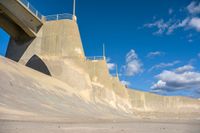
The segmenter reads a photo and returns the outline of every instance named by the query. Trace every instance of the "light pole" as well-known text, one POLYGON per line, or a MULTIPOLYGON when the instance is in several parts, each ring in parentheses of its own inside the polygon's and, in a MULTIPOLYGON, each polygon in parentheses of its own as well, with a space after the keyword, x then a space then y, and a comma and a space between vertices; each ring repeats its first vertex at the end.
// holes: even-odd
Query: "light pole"
POLYGON ((76 0, 73 0, 73 16, 77 16, 75 15, 76 13, 76 0))
POLYGON ((76 0, 73 0, 73 20, 76 21, 77 21, 76 12, 76 0))

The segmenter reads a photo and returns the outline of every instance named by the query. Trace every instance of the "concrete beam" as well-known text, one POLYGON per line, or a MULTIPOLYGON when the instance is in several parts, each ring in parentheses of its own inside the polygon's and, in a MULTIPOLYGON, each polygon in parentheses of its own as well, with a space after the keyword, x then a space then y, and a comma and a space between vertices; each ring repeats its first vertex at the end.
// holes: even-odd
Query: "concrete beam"
POLYGON ((17 40, 21 40, 27 38, 27 36, 22 29, 11 20, 4 14, 1 14, 0 12, 0 27, 4 29, 13 39, 17 40))
POLYGON ((0 8, 1 12, 5 14, 15 23, 30 37, 36 37, 36 35, 40 28, 43 24, 41 20, 40 20, 24 6, 17 0, 0 0, 0 8))

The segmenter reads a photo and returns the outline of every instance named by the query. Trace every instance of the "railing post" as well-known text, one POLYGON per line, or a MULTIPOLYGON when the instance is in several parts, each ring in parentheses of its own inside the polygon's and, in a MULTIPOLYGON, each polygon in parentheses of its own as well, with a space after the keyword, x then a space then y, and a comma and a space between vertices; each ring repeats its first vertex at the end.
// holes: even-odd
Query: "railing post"
POLYGON ((29 1, 27 4, 27 8, 29 9, 30 5, 29 1))
POLYGON ((38 18, 38 11, 36 9, 36 15, 38 18))

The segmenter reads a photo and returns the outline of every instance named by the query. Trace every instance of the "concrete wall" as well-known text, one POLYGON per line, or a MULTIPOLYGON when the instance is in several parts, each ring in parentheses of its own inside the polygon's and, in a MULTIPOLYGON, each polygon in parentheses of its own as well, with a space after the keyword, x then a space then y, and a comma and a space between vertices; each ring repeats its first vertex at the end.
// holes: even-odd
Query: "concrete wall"
POLYGON ((112 78, 109 73, 109 71, 107 67, 106 61, 104 60, 96 60, 90 61, 92 60, 88 60, 86 61, 87 65, 88 69, 87 69, 89 74, 92 81, 93 82, 103 85, 105 88, 109 89, 113 88, 111 80, 112 80, 112 78))
POLYGON ((69 58, 77 57, 84 58, 84 51, 83 49, 81 40, 78 27, 76 22, 71 20, 62 20, 58 21, 54 21, 46 22, 43 27, 43 32, 41 50, 41 55, 44 56, 66 56, 69 58))
MULTIPOLYGON (((77 23, 71 20, 62 20, 60 21, 54 21, 46 22, 37 34, 37 38, 28 42, 28 45, 22 45, 27 47, 25 51, 19 62, 24 65, 35 55, 44 62, 52 77, 53 77, 69 85, 73 89, 78 91, 78 95, 84 99, 95 104, 99 104, 107 107, 116 109, 122 112, 130 113, 141 112, 149 113, 150 112, 159 112, 174 113, 174 110, 180 112, 200 112, 200 106, 198 100, 192 100, 187 98, 177 97, 164 97, 153 94, 135 91, 133 90, 128 90, 125 86, 121 84, 119 79, 110 75, 108 70, 106 60, 86 60, 77 23)), ((15 41, 10 41, 10 46, 12 46, 9 51, 13 51, 17 48, 22 47, 19 45, 15 45, 15 41)), ((11 57, 15 58, 17 54, 13 53, 15 54, 10 54, 11 57)))
POLYGON ((36 37, 31 43, 26 52, 21 59, 20 62, 25 64, 26 63, 28 58, 29 58, 34 54, 36 54, 43 57, 50 57, 54 56, 59 57, 64 57, 69 59, 78 58, 84 58, 84 53, 80 36, 78 28, 77 23, 71 20, 62 20, 58 21, 54 21, 46 22, 41 29, 37 35, 37 39, 36 37))
POLYGON ((178 97, 160 96, 155 94, 144 92, 133 90, 129 89, 128 91, 130 96, 130 100, 134 111, 137 112, 144 112, 149 113, 153 112, 157 113, 161 112, 162 113, 200 113, 200 101, 198 100, 188 98, 184 97, 178 97))

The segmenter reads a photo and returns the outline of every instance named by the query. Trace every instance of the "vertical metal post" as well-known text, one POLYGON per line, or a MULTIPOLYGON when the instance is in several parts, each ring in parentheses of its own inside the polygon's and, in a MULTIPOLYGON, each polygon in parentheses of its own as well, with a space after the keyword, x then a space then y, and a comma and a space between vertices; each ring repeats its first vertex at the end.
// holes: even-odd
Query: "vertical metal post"
POLYGON ((36 15, 38 18, 38 11, 36 11, 36 15))
POLYGON ((30 5, 29 1, 27 4, 28 10, 30 6, 30 5))
POLYGON ((104 60, 106 60, 106 56, 105 49, 105 45, 103 43, 103 56, 104 60))
POLYGON ((76 13, 76 0, 73 0, 73 16, 77 16, 75 15, 76 13))
POLYGON ((77 21, 76 12, 76 0, 73 0, 73 12, 72 19, 76 22, 77 21))

